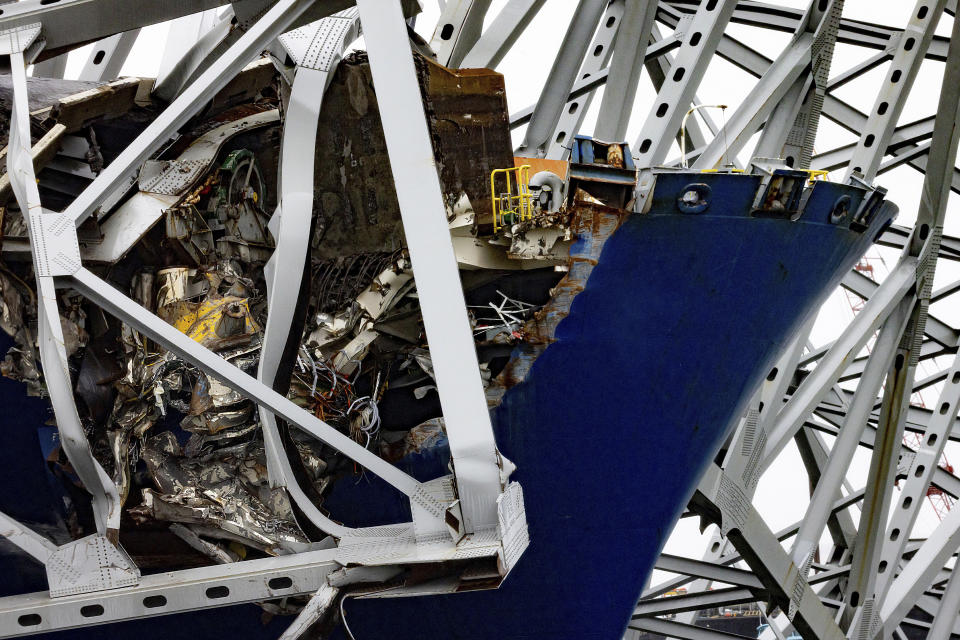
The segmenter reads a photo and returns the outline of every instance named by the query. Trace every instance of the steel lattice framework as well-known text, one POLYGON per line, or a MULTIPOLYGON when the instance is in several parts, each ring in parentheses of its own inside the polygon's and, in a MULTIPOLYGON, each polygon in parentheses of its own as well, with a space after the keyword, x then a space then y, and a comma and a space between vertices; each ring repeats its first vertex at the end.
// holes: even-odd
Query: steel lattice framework
MULTIPOLYGON (((3 536, 50 568, 65 554, 112 554, 113 573, 98 576, 82 593, 0 599, 0 637, 20 634, 34 617, 50 630, 297 594, 317 594, 284 637, 297 637, 344 585, 389 577, 397 562, 364 550, 364 538, 377 537, 421 562, 458 554, 501 557, 509 566, 524 543, 520 490, 508 482, 493 440, 432 154, 417 86, 406 22, 417 7, 394 0, 217 0, 166 2, 143 0, 21 0, 1 5, 0 52, 11 68, 15 98, 7 160, 11 185, 30 226, 31 248, 4 244, 3 252, 31 252, 36 270, 43 363, 65 450, 94 502, 98 534, 62 548, 0 513, 3 536), (81 262, 75 228, 119 201, 145 164, 203 104, 265 50, 284 51, 296 66, 282 147, 282 209, 273 229, 278 248, 268 283, 271 306, 263 352, 279 354, 294 312, 292 279, 283 278, 306 248, 312 205, 313 165, 292 159, 313 157, 317 118, 331 70, 362 31, 377 89, 391 97, 382 103, 383 125, 428 334, 446 346, 433 357, 454 463, 459 503, 445 499, 448 486, 426 486, 384 461, 272 390, 278 362, 264 358, 255 377, 247 375, 177 331, 92 274, 81 262), (114 546, 120 509, 116 487, 91 454, 72 399, 55 292, 71 287, 160 344, 255 401, 259 405, 272 481, 284 487, 315 526, 340 541, 332 548, 145 578, 114 546), (143 27, 173 20, 195 21, 167 43, 154 93, 171 103, 61 214, 44 210, 37 190, 28 122, 26 67, 36 60, 36 74, 62 77, 67 51, 95 40, 80 79, 113 81, 143 27), (374 472, 410 499, 414 518, 388 533, 349 529, 326 518, 302 492, 282 452, 275 415, 297 426, 374 472), (349 557, 365 566, 338 572, 349 557), (79 614, 86 607, 99 607, 96 620, 79 614), (212 601, 211 589, 226 589, 227 596, 212 601), (293 588, 268 578, 292 577, 293 588), (299 43, 322 38, 319 50, 299 43)), ((632 147, 639 173, 636 208, 643 208, 654 166, 680 162, 669 154, 681 134, 692 169, 711 169, 739 155, 785 158, 790 166, 842 172, 844 181, 860 185, 904 164, 925 175, 914 227, 892 226, 877 241, 902 253, 879 284, 854 270, 842 286, 866 303, 835 341, 819 348, 810 344, 811 321, 781 356, 733 430, 724 455, 702 478, 687 510, 712 526, 708 551, 699 559, 662 554, 656 568, 679 576, 647 587, 626 637, 647 631, 690 640, 731 637, 692 625, 698 611, 756 601, 766 603, 771 624, 762 637, 784 639, 795 629, 806 639, 903 637, 901 624, 925 628, 932 639, 960 632, 960 583, 951 568, 960 543, 960 509, 951 510, 925 540, 910 536, 931 487, 958 499, 960 478, 939 464, 947 443, 960 441, 960 316, 938 317, 929 308, 951 309, 960 281, 933 290, 938 260, 960 261, 960 240, 943 234, 949 192, 960 193, 960 170, 955 168, 960 122, 960 20, 949 39, 934 34, 942 16, 954 16, 953 0, 917 0, 908 24, 893 28, 843 18, 843 0, 812 0, 806 10, 747 0, 579 0, 536 104, 512 113, 511 127, 526 127, 516 155, 563 160, 578 132, 613 141, 625 138, 638 88, 649 78, 657 94, 632 147), (759 481, 791 441, 800 450, 812 493, 803 518, 785 530, 773 531, 752 501, 759 481), (709 116, 680 127, 715 56, 757 78, 747 97, 717 125, 709 116), (946 62, 939 102, 928 118, 901 124, 901 113, 924 61, 946 62), (869 114, 837 98, 835 90, 884 65, 887 72, 869 114), (750 25, 789 34, 786 47, 773 60, 727 33, 730 25, 750 25), (823 117, 857 136, 858 142, 815 152, 813 143, 823 117), (836 43, 869 49, 865 61, 849 69, 831 68, 836 43), (861 488, 849 487, 847 473, 860 448, 870 451, 869 475, 861 488), (602 87, 596 129, 582 131, 590 103, 602 87), (910 404, 915 391, 939 394, 929 410, 910 404), (954 362, 922 380, 916 376, 920 362, 941 363, 954 362), (930 615, 932 623, 909 618, 915 607, 930 615), (915 446, 904 446, 904 433, 916 433, 915 446)), ((440 0, 441 14, 429 45, 444 66, 496 68, 538 13, 550 9, 546 0, 508 0, 494 16, 490 0, 440 0)), ((119 252, 135 240, 108 227, 122 212, 128 227, 155 214, 142 208, 121 209, 99 224, 119 252)))

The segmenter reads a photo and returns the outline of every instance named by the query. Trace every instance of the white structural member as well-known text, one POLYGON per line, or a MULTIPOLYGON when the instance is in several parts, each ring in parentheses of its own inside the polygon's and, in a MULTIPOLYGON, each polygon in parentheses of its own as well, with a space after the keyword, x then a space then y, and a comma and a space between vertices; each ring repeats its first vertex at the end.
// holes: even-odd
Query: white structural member
MULTIPOLYGON (((68 552, 82 560, 96 550, 111 554, 119 521, 116 488, 93 458, 76 416, 59 328, 55 287, 74 287, 140 331, 258 403, 269 445, 271 481, 287 489, 312 523, 330 535, 338 547, 145 578, 120 555, 109 555, 117 573, 79 594, 54 598, 42 593, 0 600, 0 637, 24 633, 23 620, 40 619, 33 632, 293 595, 317 595, 288 634, 293 638, 335 600, 337 589, 365 576, 340 570, 354 560, 383 578, 397 565, 357 550, 358 532, 331 521, 309 504, 289 472, 272 424, 275 416, 339 450, 410 497, 415 522, 400 524, 406 535, 382 542, 397 553, 476 552, 471 534, 496 528, 517 488, 507 482, 489 423, 400 2, 381 0, 314 2, 307 0, 200 0, 190 3, 137 0, 22 0, 5 4, 0 19, 1 54, 11 61, 13 98, 8 164, 16 198, 30 225, 39 296, 42 360, 66 452, 94 501, 98 534, 64 549, 0 513, 5 538, 41 562, 68 552), (312 36, 344 19, 351 25, 330 41, 340 55, 353 37, 359 14, 381 105, 384 130, 434 363, 456 473, 440 486, 418 482, 296 406, 270 387, 278 363, 266 357, 256 378, 248 376, 161 321, 95 276, 71 250, 77 239, 71 227, 110 210, 143 167, 237 72, 267 49, 276 55, 295 27, 312 36), (64 216, 43 210, 31 162, 25 66, 36 59, 58 76, 64 51, 90 41, 97 44, 82 73, 87 80, 112 80, 142 27, 178 19, 194 26, 163 53, 169 107, 75 199, 64 216), (449 517, 461 523, 464 538, 455 541, 443 524, 449 517), (76 613, 85 605, 101 605, 105 613, 91 620, 76 613), (293 587, 270 586, 277 576, 292 578, 293 587), (442 499, 455 481, 459 503, 442 499), (239 28, 211 19, 238 16, 239 28), (208 595, 217 586, 228 589, 223 599, 208 595)), ((897 638, 905 624, 925 629, 933 639, 960 632, 957 614, 960 590, 951 570, 960 523, 954 509, 927 540, 910 539, 930 487, 960 498, 960 479, 937 464, 948 442, 959 442, 956 350, 960 342, 960 322, 929 308, 960 293, 960 282, 931 290, 937 259, 960 260, 960 240, 942 235, 948 189, 960 193, 960 174, 954 166, 960 59, 956 27, 951 39, 935 35, 942 16, 953 16, 955 2, 917 0, 903 29, 846 19, 837 0, 796 8, 743 0, 584 0, 569 8, 571 21, 535 106, 515 111, 511 126, 529 125, 517 155, 556 158, 583 127, 585 106, 604 88, 595 136, 608 141, 624 138, 639 86, 649 77, 655 96, 632 149, 640 174, 638 209, 651 186, 652 166, 685 164, 688 153, 695 168, 714 168, 728 152, 748 151, 752 136, 764 125, 754 156, 797 154, 800 166, 842 171, 851 184, 869 183, 900 166, 928 174, 915 228, 891 226, 877 240, 902 251, 900 259, 880 285, 850 275, 842 285, 868 302, 831 345, 807 346, 810 320, 736 422, 725 459, 709 467, 689 508, 706 521, 719 514, 708 551, 701 560, 664 555, 656 566, 679 576, 648 587, 627 632, 654 631, 678 638, 720 638, 719 633, 693 626, 693 611, 759 600, 770 610, 767 637, 785 638, 796 629, 806 638, 897 638), (753 504, 758 481, 794 441, 813 485, 805 518, 779 531, 771 530, 753 504), (684 136, 682 122, 714 57, 722 58, 758 80, 722 132, 691 119, 684 136), (922 64, 947 61, 947 74, 935 116, 902 125, 898 120, 922 64), (768 57, 728 32, 729 25, 747 24, 793 34, 785 51, 768 57), (889 62, 870 112, 862 114, 834 91, 889 62), (813 151, 811 141, 822 116, 857 136, 857 142, 813 151), (871 452, 870 485, 851 486, 846 464, 860 447, 871 452), (830 67, 835 42, 867 49, 869 55, 848 70, 830 67), (931 410, 909 405, 912 392, 933 387, 939 400, 931 410), (900 444, 904 431, 922 434, 917 450, 900 444), (920 361, 940 367, 925 379, 915 379, 920 361), (932 624, 911 618, 913 606, 934 617, 932 624), (680 600, 661 596, 680 586, 690 587, 680 600), (681 158, 668 157, 679 134, 681 158), (735 586, 707 592, 713 580, 735 586), (861 351, 880 332, 869 357, 861 351)), ((441 22, 426 31, 441 64, 496 67, 552 2, 509 0, 491 17, 489 0, 441 2, 441 22)), ((271 226, 284 250, 267 274, 272 310, 265 339, 272 345, 284 344, 292 311, 276 303, 290 296, 292 282, 277 276, 302 259, 312 203, 312 165, 283 160, 281 206, 271 226)), ((306 157, 334 61, 306 63, 287 48, 297 67, 282 142, 285 157, 306 157)), ((119 210, 97 222, 111 235, 119 210)), ((480 552, 493 557, 504 550, 494 545, 480 552)))

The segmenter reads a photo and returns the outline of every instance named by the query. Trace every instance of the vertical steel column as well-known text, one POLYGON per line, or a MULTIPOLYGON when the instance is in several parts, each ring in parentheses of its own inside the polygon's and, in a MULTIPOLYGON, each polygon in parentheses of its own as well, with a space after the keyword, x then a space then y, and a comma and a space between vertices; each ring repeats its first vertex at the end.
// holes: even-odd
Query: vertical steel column
POLYGON ((806 169, 809 165, 828 82, 834 48, 843 7, 843 0, 833 0, 824 10, 817 2, 810 6, 807 30, 815 33, 811 48, 811 67, 794 81, 789 91, 777 105, 764 126, 760 141, 754 153, 754 157, 777 157, 784 158, 788 166, 806 169))
POLYGON ((95 44, 80 74, 79 79, 98 82, 111 81, 120 75, 121 69, 138 37, 140 30, 136 29, 130 31, 117 34, 104 39, 95 44))
POLYGON ((375 87, 385 105, 389 96, 390 109, 381 109, 382 123, 415 279, 447 431, 466 531, 495 526, 497 522, 497 499, 501 492, 500 468, 477 359, 450 234, 421 94, 403 17, 397 1, 360 0, 358 4, 375 87))
POLYGON ((580 64, 586 54, 590 39, 607 4, 607 0, 580 0, 574 13, 560 49, 545 83, 528 125, 523 141, 514 154, 523 157, 545 157, 551 142, 550 138, 561 115, 568 96, 576 80, 580 64))
POLYGON ((894 359, 895 353, 914 303, 912 297, 901 301, 882 327, 841 430, 831 450, 827 467, 822 473, 796 537, 791 554, 792 559, 805 575, 818 544, 819 540, 830 514, 835 492, 846 475, 851 460, 859 445, 860 437, 876 401, 878 392, 894 359))
MULTIPOLYGON (((299 343, 300 335, 290 335, 304 278, 309 278, 309 246, 314 207, 314 180, 317 126, 324 94, 346 46, 359 36, 359 17, 355 8, 300 28, 294 34, 304 37, 291 40, 297 43, 307 42, 306 51, 287 51, 297 65, 285 115, 281 148, 279 188, 279 206, 268 224, 275 240, 275 250, 263 269, 267 288, 268 308, 256 378, 282 393, 289 384, 289 379, 278 380, 281 362, 291 339, 299 343), (309 55, 320 50, 323 55, 309 55)), ((326 533, 340 537, 349 530, 323 515, 301 488, 291 467, 273 413, 258 405, 263 434, 269 478, 272 486, 284 486, 298 506, 314 525, 326 533)), ((280 36, 281 43, 293 50, 293 45, 286 45, 286 36, 280 36)))
MULTIPOLYGON (((866 607, 867 602, 875 603, 874 589, 878 573, 878 559, 883 546, 882 534, 890 506, 903 434, 904 420, 912 392, 911 351, 914 341, 909 328, 901 338, 893 364, 888 369, 882 402, 866 484, 866 491, 857 532, 857 539, 852 551, 851 568, 844 599, 850 606, 842 612, 844 622, 870 630, 877 612, 874 606, 866 607)), ((909 309, 913 331, 917 330, 917 309, 923 302, 918 302, 909 309)))
MULTIPOLYGON (((817 26, 811 46, 811 67, 809 73, 811 85, 807 91, 786 140, 782 154, 788 165, 803 169, 809 168, 823 104, 826 93, 835 45, 844 4, 844 0, 831 0, 826 10, 814 22, 817 26)), ((810 8, 815 12, 820 12, 820 2, 810 8)))
POLYGON ((605 87, 594 134, 596 138, 607 141, 620 141, 624 140, 632 109, 657 9, 657 2, 653 0, 626 0, 626 5, 615 44, 609 75, 605 87))
POLYGON ((899 508, 895 509, 886 529, 887 533, 879 559, 876 591, 878 598, 883 596, 894 576, 905 546, 922 506, 932 478, 949 437, 960 403, 960 356, 957 356, 947 374, 945 385, 935 406, 935 410, 923 434, 921 445, 911 461, 906 479, 902 485, 899 496, 899 508))

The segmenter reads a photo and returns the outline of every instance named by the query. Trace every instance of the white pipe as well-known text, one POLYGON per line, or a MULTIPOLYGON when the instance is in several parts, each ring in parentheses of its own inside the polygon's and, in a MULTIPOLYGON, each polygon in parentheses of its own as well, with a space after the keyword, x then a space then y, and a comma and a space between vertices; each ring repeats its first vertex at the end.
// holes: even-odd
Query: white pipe
POLYGON ((702 104, 692 106, 685 114, 681 123, 680 135, 681 157, 681 168, 689 168, 686 159, 686 137, 685 133, 686 129, 686 123, 689 116, 696 110, 703 108, 718 108, 722 110, 726 109, 727 105, 720 104, 714 105, 706 105, 702 104))

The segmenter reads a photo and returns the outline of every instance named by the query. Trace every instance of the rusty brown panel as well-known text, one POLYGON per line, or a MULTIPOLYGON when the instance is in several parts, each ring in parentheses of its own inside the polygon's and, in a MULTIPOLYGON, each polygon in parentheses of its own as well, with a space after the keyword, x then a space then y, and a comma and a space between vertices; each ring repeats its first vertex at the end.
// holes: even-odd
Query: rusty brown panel
MULTIPOLYGON (((366 56, 360 52, 348 57, 338 68, 325 95, 318 126, 315 178, 315 210, 317 225, 313 255, 315 259, 327 260, 355 253, 393 251, 405 244, 400 216, 375 93, 366 56)), ((465 192, 480 215, 490 210, 489 178, 491 170, 513 166, 513 161, 503 76, 485 69, 451 70, 416 55, 417 68, 442 189, 451 205, 465 192)))
POLYGON ((630 212, 597 204, 576 203, 571 207, 571 230, 579 240, 573 244, 567 265, 569 270, 552 291, 551 299, 524 326, 524 343, 517 348, 508 363, 487 390, 488 405, 496 406, 506 390, 524 380, 537 357, 555 340, 556 326, 568 315, 574 299, 584 288, 606 242, 630 212))
POLYGON ((493 170, 510 167, 514 164, 504 81, 502 74, 486 69, 450 69, 417 55, 417 68, 424 97, 424 103, 441 181, 445 195, 455 202, 461 192, 466 193, 477 213, 482 215, 490 210, 490 174, 493 170))

